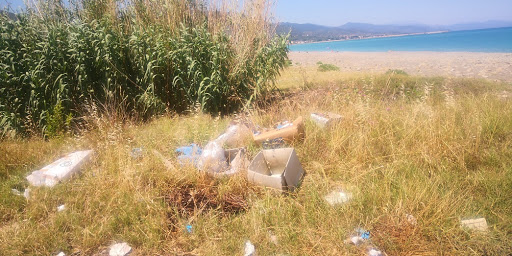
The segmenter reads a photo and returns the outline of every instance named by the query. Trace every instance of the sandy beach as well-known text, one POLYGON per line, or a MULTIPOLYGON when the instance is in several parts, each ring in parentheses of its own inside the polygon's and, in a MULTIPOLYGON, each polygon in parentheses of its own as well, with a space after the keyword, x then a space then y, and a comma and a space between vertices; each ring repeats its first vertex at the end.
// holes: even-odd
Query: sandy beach
POLYGON ((298 62, 301 65, 311 66, 320 61, 324 63, 334 64, 339 67, 341 72, 360 72, 383 73, 390 69, 400 69, 412 75, 431 76, 463 77, 470 78, 483 78, 497 81, 512 82, 512 53, 484 53, 462 52, 290 52, 289 57, 295 66, 298 62))

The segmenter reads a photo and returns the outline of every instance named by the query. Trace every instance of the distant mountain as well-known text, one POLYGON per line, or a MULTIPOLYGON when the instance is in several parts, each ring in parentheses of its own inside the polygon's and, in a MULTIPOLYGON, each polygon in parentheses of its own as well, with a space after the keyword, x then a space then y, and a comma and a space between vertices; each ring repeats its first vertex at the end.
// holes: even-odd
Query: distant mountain
POLYGON ((447 26, 448 29, 453 31, 470 30, 482 29, 499 28, 508 27, 512 27, 512 21, 485 21, 487 22, 474 23, 470 23, 456 24, 449 26, 447 26))
POLYGON ((487 21, 489 22, 459 24, 444 26, 433 26, 420 24, 404 25, 379 25, 364 23, 354 23, 350 22, 338 27, 334 27, 311 24, 283 23, 278 25, 277 32, 281 34, 291 32, 291 36, 290 40, 294 42, 307 42, 364 38, 382 36, 406 34, 425 33, 441 31, 454 31, 480 29, 503 27, 512 27, 512 22, 498 21, 487 21))
POLYGON ((439 28, 433 28, 428 26, 420 25, 376 25, 364 23, 347 23, 339 27, 345 31, 353 33, 357 33, 380 34, 401 34, 418 33, 422 33, 434 31, 439 28))

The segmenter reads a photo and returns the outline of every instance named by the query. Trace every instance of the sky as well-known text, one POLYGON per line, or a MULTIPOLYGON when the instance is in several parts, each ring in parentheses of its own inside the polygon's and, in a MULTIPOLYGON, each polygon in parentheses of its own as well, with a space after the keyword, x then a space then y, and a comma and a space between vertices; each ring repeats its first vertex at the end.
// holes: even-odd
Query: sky
MULTIPOLYGON (((350 22, 358 22, 378 24, 412 24, 445 25, 473 22, 481 22, 492 20, 512 21, 512 0, 275 0, 275 14, 279 22, 310 23, 332 26, 338 26, 350 22)), ((9 2, 15 10, 23 6, 23 0, 0 0, 0 8, 5 7, 9 2)))
POLYGON ((358 22, 378 24, 414 24, 418 23, 430 25, 447 25, 471 22, 482 22, 490 20, 497 20, 512 21, 512 0, 277 0, 275 12, 278 20, 282 22, 311 23, 322 25, 337 26, 350 22, 358 22))

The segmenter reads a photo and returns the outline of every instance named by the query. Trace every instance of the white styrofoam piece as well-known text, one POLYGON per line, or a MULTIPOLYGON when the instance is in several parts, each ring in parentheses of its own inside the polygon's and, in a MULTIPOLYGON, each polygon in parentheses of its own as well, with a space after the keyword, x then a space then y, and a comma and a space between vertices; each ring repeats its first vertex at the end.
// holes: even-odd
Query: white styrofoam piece
POLYGON ((246 241, 244 252, 244 256, 256 256, 255 247, 250 241, 246 241))
POLYGON ((115 244, 110 247, 109 256, 125 256, 129 254, 131 252, 132 248, 126 243, 118 243, 116 244, 115 244))
POLYGON ((61 205, 57 207, 57 211, 60 212, 65 210, 66 208, 66 206, 65 205, 61 205))
POLYGON ((480 231, 487 231, 488 227, 487 222, 485 218, 480 218, 476 219, 471 219, 461 220, 461 226, 467 228, 480 231))
POLYGON ((371 249, 368 253, 369 256, 381 256, 383 255, 381 251, 375 249, 371 249))
POLYGON ((328 128, 335 124, 336 123, 341 121, 342 117, 343 116, 333 113, 313 113, 310 115, 312 120, 321 127, 324 128, 328 128))
POLYGON ((79 151, 71 153, 60 159, 46 166, 39 170, 33 172, 27 176, 27 179, 31 185, 36 186, 43 186, 52 187, 61 181, 68 180, 71 176, 79 171, 82 164, 89 159, 90 155, 94 151, 90 150, 84 151, 79 151))

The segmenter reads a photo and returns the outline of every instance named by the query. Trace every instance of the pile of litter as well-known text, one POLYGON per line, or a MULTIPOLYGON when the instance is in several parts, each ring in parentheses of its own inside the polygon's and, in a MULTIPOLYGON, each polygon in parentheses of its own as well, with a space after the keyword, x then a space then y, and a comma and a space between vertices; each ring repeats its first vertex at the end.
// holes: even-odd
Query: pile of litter
MULTIPOLYGON (((228 177, 246 170, 246 178, 250 183, 280 191, 294 192, 300 185, 305 173, 295 149, 288 146, 291 142, 302 140, 305 136, 304 121, 301 116, 292 122, 285 121, 270 129, 258 129, 242 123, 230 125, 224 133, 207 143, 203 148, 195 143, 180 147, 175 150, 178 166, 191 166, 214 177, 228 177), (246 147, 250 144, 254 144, 263 147, 250 162, 246 147)), ((183 184, 175 189, 164 198, 181 214, 190 215, 197 209, 215 209, 220 207, 228 212, 238 212, 248 207, 244 196, 228 195, 222 199, 218 199, 217 188, 206 184, 202 189, 190 184, 183 184)), ((84 150, 71 153, 39 170, 34 171, 26 177, 30 185, 37 187, 41 186, 52 187, 69 179, 80 172, 82 166, 91 158, 93 150, 84 150)), ((372 244, 370 232, 362 228, 358 228, 344 241, 348 244, 359 246, 366 244, 368 255, 373 256, 385 255, 372 244)), ((313 123, 326 130, 338 125, 342 120, 342 116, 334 113, 312 113, 310 117, 313 123)), ((332 191, 323 198, 332 207, 345 205, 354 199, 354 194, 345 190, 338 189, 332 191)), ((486 218, 461 220, 461 227, 484 232, 488 229, 486 218)), ((126 256, 132 252, 132 248, 126 243, 118 243, 111 246, 109 252, 109 256, 126 256)), ((165 158, 160 152, 153 150, 154 155, 161 159, 165 166, 170 170, 178 170, 173 163, 165 158)), ((145 157, 144 148, 140 147, 131 150, 130 155, 134 160, 145 157)), ((247 240, 244 250, 244 255, 256 255, 255 245, 247 240)), ((30 188, 26 188, 23 193, 16 189, 12 189, 12 193, 29 199, 30 193, 30 188)), ((408 213, 405 218, 413 226, 417 226, 417 219, 408 213)), ((66 211, 66 205, 62 204, 57 207, 57 212, 66 211)), ((269 232, 273 244, 278 245, 277 237, 269 232)), ((193 233, 192 225, 187 223, 186 228, 187 233, 193 233)), ((59 256, 66 255, 60 251, 59 256)))

